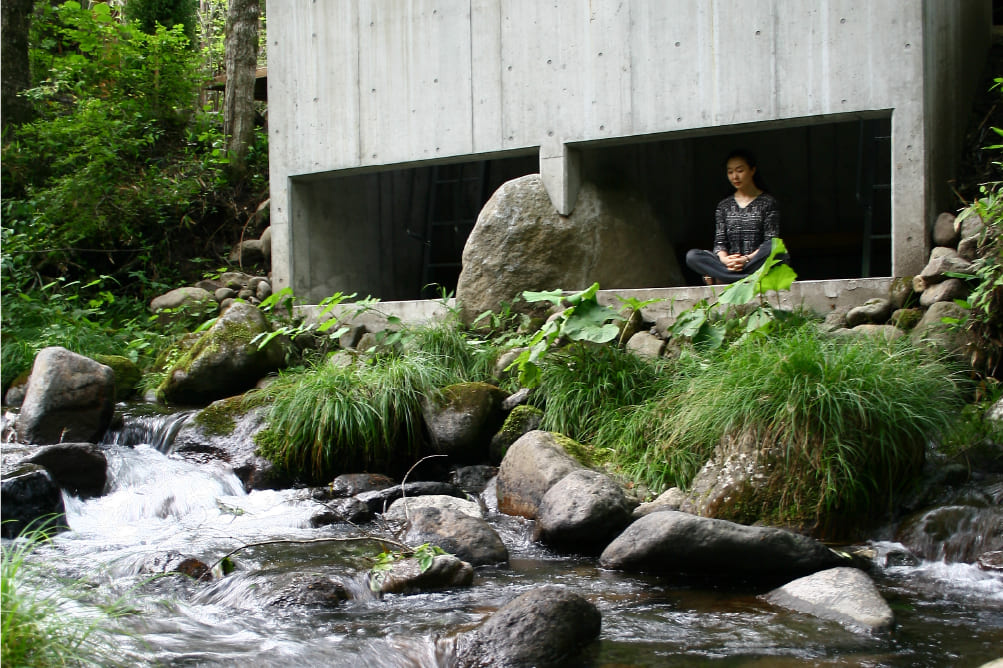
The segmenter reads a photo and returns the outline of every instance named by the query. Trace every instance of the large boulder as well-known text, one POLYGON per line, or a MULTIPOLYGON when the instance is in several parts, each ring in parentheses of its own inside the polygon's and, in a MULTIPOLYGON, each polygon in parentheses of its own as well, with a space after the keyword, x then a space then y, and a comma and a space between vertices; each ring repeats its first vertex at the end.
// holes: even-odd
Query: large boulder
POLYGON ((456 641, 457 668, 555 668, 572 665, 585 647, 597 638, 601 629, 601 614, 594 604, 567 589, 554 586, 544 586, 522 594, 499 609, 480 627, 458 637, 456 641))
POLYGON ((523 291, 561 288, 571 290, 583 289, 597 281, 604 288, 664 287, 682 285, 684 280, 666 229, 644 202, 620 192, 600 189, 588 182, 581 187, 573 213, 561 216, 551 203, 539 174, 531 174, 504 183, 483 207, 464 248, 456 295, 466 321, 470 322, 486 310, 498 311, 503 303, 512 304, 523 291))
POLYGON ((536 519, 543 497, 551 487, 573 471, 586 468, 562 446, 563 435, 536 429, 522 436, 509 448, 500 466, 496 486, 496 491, 499 511, 507 514, 523 516, 529 519, 536 519))
POLYGON ((603 547, 631 522, 633 507, 621 486, 608 476, 593 470, 584 469, 571 472, 548 490, 541 502, 537 518, 536 530, 538 539, 552 545, 586 550, 603 547))
POLYGON ((404 540, 410 545, 432 544, 474 566, 504 563, 508 562, 508 551, 498 534, 485 520, 453 509, 430 506, 412 508, 404 540))
POLYGON ((47 471, 38 465, 27 464, 5 475, 0 484, 0 534, 4 538, 14 538, 27 529, 59 530, 66 527, 65 509, 60 488, 47 471))
POLYGON ((39 352, 34 363, 16 429, 19 440, 27 443, 52 444, 67 441, 98 442, 105 433, 113 416, 115 391, 114 374, 111 368, 61 347, 48 347, 39 352))
POLYGON ((741 525, 723 520, 704 518, 678 511, 658 511, 638 519, 616 538, 600 555, 601 567, 617 570, 713 576, 723 580, 787 580, 821 570, 848 564, 848 558, 830 549, 823 544, 806 536, 778 528, 741 525))
POLYGON ((431 438, 433 453, 447 455, 452 459, 463 462, 476 462, 487 460, 491 438, 501 425, 504 417, 501 406, 507 394, 499 388, 487 383, 474 382, 452 385, 443 389, 440 397, 422 402, 422 413, 431 438))
POLYGON ((250 389, 265 375, 282 367, 285 360, 285 350, 282 342, 276 337, 263 347, 252 341, 257 335, 270 333, 271 329, 263 313, 250 303, 235 302, 214 324, 168 371, 165 379, 158 391, 167 403, 186 405, 205 405, 213 401, 238 394, 250 389))
POLYGON ((872 633, 890 630, 894 624, 894 614, 868 575, 859 569, 850 567, 838 567, 818 572, 792 581, 766 595, 765 599, 776 605, 822 618, 837 621, 853 629, 872 633))

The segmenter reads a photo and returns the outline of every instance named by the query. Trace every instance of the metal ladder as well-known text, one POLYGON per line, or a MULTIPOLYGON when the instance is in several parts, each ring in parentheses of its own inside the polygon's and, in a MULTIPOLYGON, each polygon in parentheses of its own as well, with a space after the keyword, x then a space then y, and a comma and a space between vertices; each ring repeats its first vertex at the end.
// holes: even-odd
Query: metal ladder
MULTIPOLYGON (((876 164, 881 150, 890 157, 891 139, 888 119, 862 119, 859 123, 856 198, 863 210, 863 228, 861 258, 861 277, 869 277, 871 273, 873 246, 875 240, 891 239, 891 233, 874 233, 874 210, 875 192, 885 192, 890 198, 890 164, 886 175, 879 175, 876 164)), ((890 220, 888 224, 890 231, 890 220)))
POLYGON ((424 248, 421 277, 421 293, 424 298, 435 297, 439 287, 454 290, 462 265, 461 259, 463 247, 475 223, 484 199, 487 182, 487 161, 434 166, 430 177, 425 226, 423 240, 424 248))

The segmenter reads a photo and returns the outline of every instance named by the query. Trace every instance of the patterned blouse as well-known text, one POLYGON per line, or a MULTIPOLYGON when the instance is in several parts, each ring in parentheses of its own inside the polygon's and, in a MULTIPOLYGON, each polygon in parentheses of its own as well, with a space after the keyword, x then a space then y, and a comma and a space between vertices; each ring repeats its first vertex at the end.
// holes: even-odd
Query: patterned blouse
POLYGON ((779 236, 779 222, 780 214, 776 199, 767 193, 762 193, 744 208, 740 208, 733 196, 726 197, 718 204, 715 215, 716 225, 713 252, 723 251, 747 255, 754 252, 766 241, 779 236))

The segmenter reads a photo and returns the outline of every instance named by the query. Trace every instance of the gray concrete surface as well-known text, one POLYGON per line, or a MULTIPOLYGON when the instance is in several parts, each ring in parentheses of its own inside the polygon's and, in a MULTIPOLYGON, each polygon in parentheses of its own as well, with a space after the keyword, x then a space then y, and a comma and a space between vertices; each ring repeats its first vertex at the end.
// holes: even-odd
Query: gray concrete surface
POLYGON ((954 207, 945 183, 954 168, 964 121, 991 34, 989 0, 834 0, 806 3, 801 0, 712 0, 592 0, 588 3, 527 0, 412 0, 405 5, 391 0, 268 0, 270 186, 274 284, 277 289, 291 285, 298 294, 369 290, 388 267, 375 261, 381 239, 371 203, 362 207, 352 196, 352 182, 330 180, 433 162, 537 153, 550 196, 559 211, 571 210, 581 178, 580 151, 620 142, 755 130, 872 117, 891 117, 892 274, 905 275, 920 271, 928 251, 927 228, 940 211, 954 207))
MULTIPOLYGON (((891 278, 870 278, 864 279, 820 281, 797 281, 783 294, 769 293, 767 297, 770 303, 787 310, 802 307, 823 316, 835 310, 848 310, 872 298, 888 296, 891 278)), ((616 308, 622 303, 618 297, 626 298, 633 297, 641 301, 658 300, 641 310, 644 321, 662 325, 671 324, 678 315, 704 298, 713 304, 723 287, 697 287, 658 288, 634 290, 601 290, 597 296, 599 303, 616 308)), ((331 311, 333 316, 346 323, 365 325, 371 331, 378 331, 387 327, 389 315, 407 324, 424 324, 447 317, 456 306, 455 299, 447 300, 421 300, 380 302, 360 314, 358 306, 348 303, 339 305, 331 311)), ((300 306, 297 311, 304 316, 317 313, 318 306, 300 306)))

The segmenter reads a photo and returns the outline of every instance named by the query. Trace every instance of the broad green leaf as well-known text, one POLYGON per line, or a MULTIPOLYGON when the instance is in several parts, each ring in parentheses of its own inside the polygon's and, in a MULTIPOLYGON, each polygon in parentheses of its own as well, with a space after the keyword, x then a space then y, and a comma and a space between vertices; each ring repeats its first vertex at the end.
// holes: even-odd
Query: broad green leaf
POLYGON ((599 288, 599 282, 595 282, 589 287, 584 290, 567 297, 567 300, 570 304, 575 305, 588 300, 594 300, 599 288))
POLYGON ((763 292, 788 290, 797 277, 796 273, 789 265, 782 263, 778 263, 763 277, 760 285, 763 292))
POLYGON ((524 291, 522 294, 523 299, 532 303, 543 301, 548 301, 559 306, 563 299, 563 290, 552 290, 550 291, 535 292, 531 291, 524 291))

